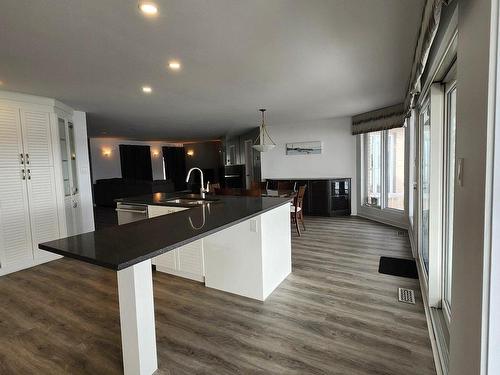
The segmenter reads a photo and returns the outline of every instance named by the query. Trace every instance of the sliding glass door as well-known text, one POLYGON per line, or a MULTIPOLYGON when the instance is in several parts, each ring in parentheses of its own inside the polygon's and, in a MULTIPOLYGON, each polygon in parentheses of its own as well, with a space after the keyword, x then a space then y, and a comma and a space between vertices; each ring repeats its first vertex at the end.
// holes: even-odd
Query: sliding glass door
POLYGON ((430 204, 430 171, 431 155, 430 151, 431 147, 430 108, 429 101, 421 108, 419 121, 420 125, 420 143, 421 147, 420 152, 420 216, 419 224, 420 228, 420 244, 419 249, 421 262, 426 273, 428 274, 429 270, 429 226, 430 204))
POLYGON ((456 82, 452 81, 446 85, 446 95, 445 138, 445 159, 444 200, 444 222, 443 265, 443 310, 445 318, 449 322, 451 318, 451 294, 452 272, 453 234, 454 195, 455 177, 455 144, 456 122, 456 94, 457 96, 456 82))

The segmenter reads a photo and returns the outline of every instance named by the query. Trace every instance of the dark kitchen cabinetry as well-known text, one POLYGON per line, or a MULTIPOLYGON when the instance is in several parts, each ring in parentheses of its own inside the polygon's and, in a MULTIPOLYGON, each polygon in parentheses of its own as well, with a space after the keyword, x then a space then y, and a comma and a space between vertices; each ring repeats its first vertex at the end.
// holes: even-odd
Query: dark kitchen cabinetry
POLYGON ((261 164, 260 153, 253 149, 252 147, 256 139, 259 135, 259 128, 255 128, 240 134, 227 135, 223 140, 224 146, 224 163, 226 167, 231 166, 242 165, 244 178, 242 188, 250 189, 253 182, 259 183, 261 180, 261 164))
MULTIPOLYGON (((304 214, 315 216, 347 216, 351 214, 351 178, 336 178, 334 179, 280 179, 280 181, 289 181, 295 183, 296 189, 302 185, 306 185, 306 193, 304 199, 304 214)), ((277 189, 277 180, 268 180, 268 188, 273 189, 277 189)))

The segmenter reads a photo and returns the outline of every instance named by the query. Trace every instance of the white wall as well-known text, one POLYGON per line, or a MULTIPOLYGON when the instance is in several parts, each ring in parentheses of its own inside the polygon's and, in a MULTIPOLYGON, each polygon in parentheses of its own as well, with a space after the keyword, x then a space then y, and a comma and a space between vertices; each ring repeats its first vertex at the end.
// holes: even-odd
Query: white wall
POLYGON ((486 313, 488 307, 485 299, 489 267, 485 241, 488 237, 485 230, 489 225, 490 218, 485 215, 487 155, 486 151, 488 128, 492 123, 494 104, 489 95, 493 84, 494 60, 495 54, 491 54, 491 39, 496 37, 497 30, 491 28, 492 0, 460 1, 459 18, 457 77, 457 113, 456 158, 464 158, 463 186, 455 186, 453 257, 452 306, 452 318, 450 330, 450 375, 486 374, 484 368, 486 357, 487 322, 486 313))
POLYGON ((277 145, 275 149, 261 154, 262 179, 283 178, 323 178, 350 177, 352 181, 351 200, 352 214, 356 214, 357 201, 356 190, 356 138, 351 133, 351 117, 311 121, 304 123, 277 125, 268 125, 268 132, 277 145), (322 141, 322 153, 318 155, 286 155, 285 148, 286 143, 303 142, 309 141, 322 141))
POLYGON ((87 135, 86 112, 74 111, 73 116, 73 122, 75 133, 75 138, 76 158, 78 166, 78 171, 77 176, 79 187, 79 191, 81 202, 82 226, 79 230, 82 232, 87 232, 95 230, 94 223, 93 206, 91 182, 88 147, 87 140, 87 135))
POLYGON ((163 167, 162 150, 162 146, 182 146, 182 144, 167 143, 159 141, 134 141, 111 138, 89 138, 93 184, 97 179, 117 178, 121 178, 121 168, 119 146, 120 144, 135 145, 146 145, 151 147, 151 157, 153 177, 154 180, 160 179, 164 179, 163 167), (110 156, 103 155, 103 150, 111 150, 110 156), (152 155, 157 152, 157 156, 152 155))

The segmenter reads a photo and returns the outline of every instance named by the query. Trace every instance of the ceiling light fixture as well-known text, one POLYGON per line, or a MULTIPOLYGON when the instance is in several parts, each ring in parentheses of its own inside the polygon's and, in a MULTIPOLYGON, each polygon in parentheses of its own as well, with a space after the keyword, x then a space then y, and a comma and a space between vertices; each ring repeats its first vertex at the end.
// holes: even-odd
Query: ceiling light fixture
POLYGON ((276 145, 275 143, 269 135, 266 128, 265 119, 265 115, 266 109, 258 109, 261 113, 262 117, 262 122, 259 131, 259 135, 254 142, 253 149, 254 149, 260 152, 266 152, 272 150, 276 145), (266 138, 267 137, 268 141, 266 144, 266 138))
POLYGON ((143 92, 147 94, 153 93, 152 92, 152 88, 149 86, 143 86, 142 89, 143 92))
POLYGON ((145 15, 149 16, 153 16, 157 14, 158 12, 158 10, 157 5, 151 2, 140 2, 139 4, 139 8, 145 15))
POLYGON ((170 61, 168 65, 171 70, 178 70, 182 67, 181 66, 180 62, 176 61, 170 61))

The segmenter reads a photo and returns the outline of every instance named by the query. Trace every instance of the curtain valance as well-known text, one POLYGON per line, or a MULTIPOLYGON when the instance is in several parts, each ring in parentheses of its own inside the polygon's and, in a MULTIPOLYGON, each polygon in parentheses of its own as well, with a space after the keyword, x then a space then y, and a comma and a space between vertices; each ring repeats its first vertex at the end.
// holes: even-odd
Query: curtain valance
POLYGON ((352 134, 354 135, 376 131, 384 130, 404 126, 405 118, 405 112, 403 103, 402 103, 388 107, 382 108, 377 110, 354 116, 352 119, 352 134))

